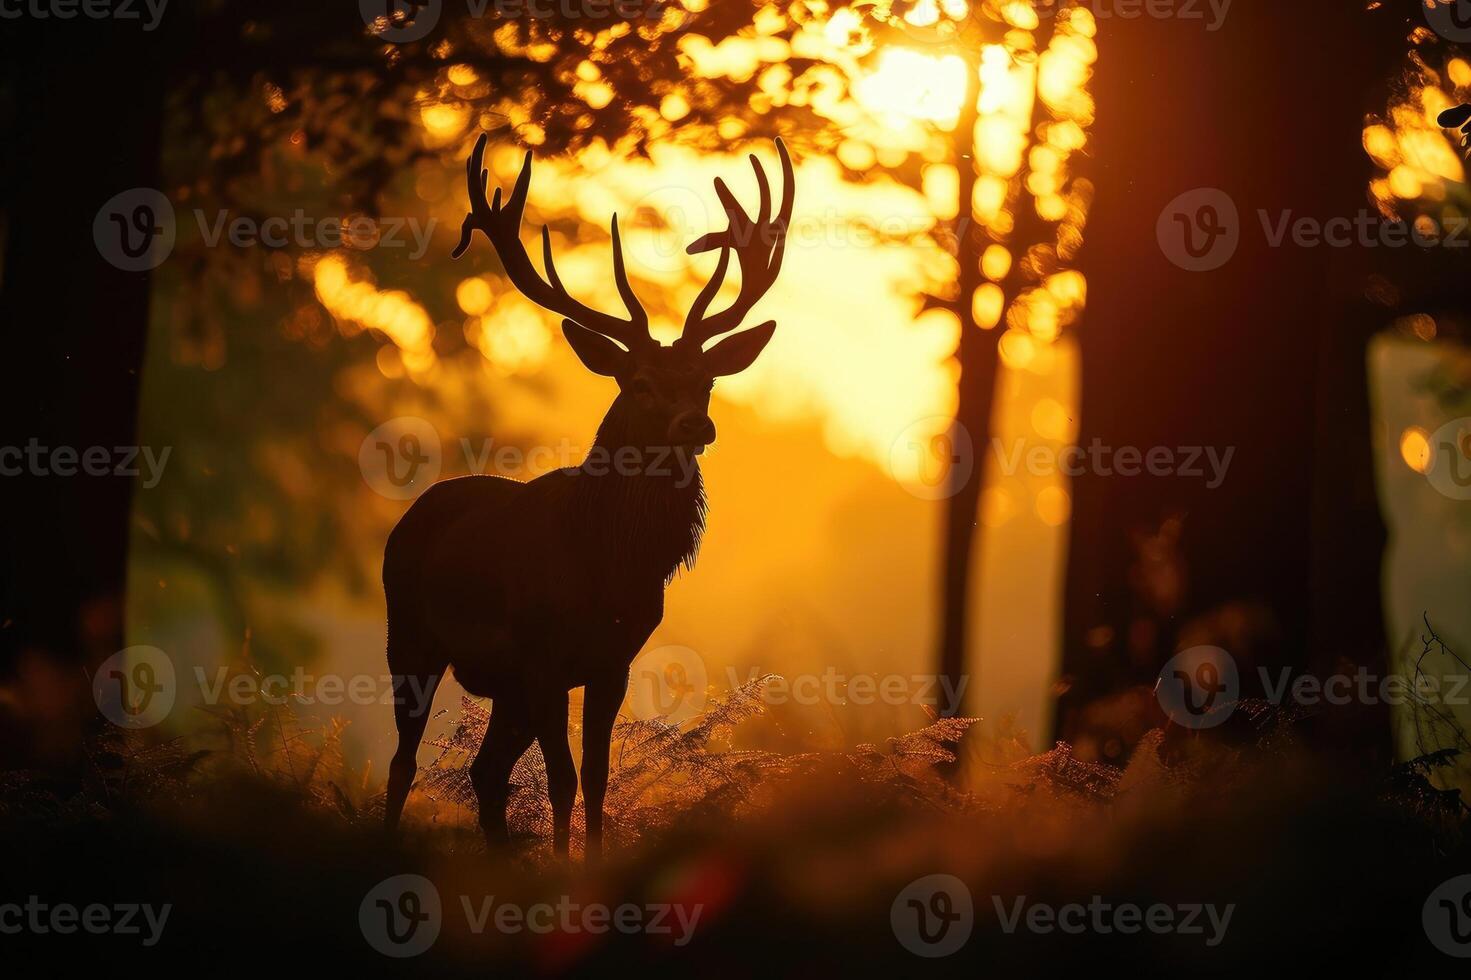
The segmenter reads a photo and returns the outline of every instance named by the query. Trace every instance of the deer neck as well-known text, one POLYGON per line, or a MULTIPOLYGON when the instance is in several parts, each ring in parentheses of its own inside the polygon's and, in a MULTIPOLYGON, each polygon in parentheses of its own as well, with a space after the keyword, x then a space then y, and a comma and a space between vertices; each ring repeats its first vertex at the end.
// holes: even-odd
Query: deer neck
POLYGON ((692 567, 704 528, 706 503, 701 473, 694 457, 687 452, 645 445, 633 436, 627 404, 620 394, 603 421, 593 447, 581 468, 577 490, 582 530, 608 568, 616 574, 653 575, 666 582, 682 568, 692 567))

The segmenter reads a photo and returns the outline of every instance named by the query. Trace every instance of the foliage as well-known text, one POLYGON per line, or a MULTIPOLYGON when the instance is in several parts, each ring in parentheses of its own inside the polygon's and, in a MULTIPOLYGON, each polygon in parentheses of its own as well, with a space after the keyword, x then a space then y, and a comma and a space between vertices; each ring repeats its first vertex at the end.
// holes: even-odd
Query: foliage
MULTIPOLYGON (((1303 752, 1298 730, 1308 718, 1259 701, 1239 704, 1234 725, 1194 732, 1174 727, 1148 733, 1124 768, 1078 760, 1064 742, 1039 755, 1026 754, 1004 737, 983 748, 993 763, 976 763, 977 752, 966 752, 972 770, 961 784, 946 776, 962 741, 975 741, 974 719, 933 719, 929 726, 878 745, 790 754, 739 749, 739 726, 763 711, 761 677, 710 703, 706 713, 680 726, 656 721, 621 721, 616 730, 607 807, 610 834, 622 852, 660 848, 698 828, 759 840, 772 820, 866 820, 886 827, 961 826, 997 822, 1011 834, 1050 834, 1096 821, 1101 814, 1145 812, 1161 817, 1202 808, 1223 812, 1275 785, 1315 785, 1334 778, 1303 752)), ((85 825, 138 812, 206 812, 238 797, 286 800, 352 832, 374 830, 381 820, 382 795, 372 791, 369 772, 354 772, 341 754, 342 722, 307 723, 289 704, 212 709, 213 725, 185 739, 163 740, 110 728, 90 740, 86 772, 75 780, 28 770, 6 773, 0 789, 0 823, 7 825, 85 825)), ((482 703, 465 697, 452 733, 432 744, 440 753, 420 774, 407 825, 413 835, 433 834, 436 850, 482 851, 472 815, 476 803, 467 775, 490 714, 482 703)), ((1454 763, 1461 749, 1452 747, 1427 754, 1377 778, 1373 785, 1382 803, 1416 824, 1442 852, 1460 847, 1471 812, 1457 792, 1434 786, 1437 772, 1454 763)), ((508 815, 523 858, 538 867, 549 861, 550 814, 542 759, 534 746, 516 765, 508 815)), ((580 836, 581 815, 574 809, 574 842, 580 836)))
POLYGON ((1454 678, 1466 678, 1471 666, 1444 642, 1425 615, 1425 632, 1420 636, 1421 650, 1412 657, 1400 654, 1409 680, 1406 707, 1395 722, 1412 730, 1417 757, 1403 765, 1402 773, 1417 774, 1425 780, 1427 791, 1432 789, 1431 783, 1441 783, 1435 791, 1441 799, 1456 795, 1455 784, 1466 785, 1471 773, 1471 740, 1453 705, 1460 694, 1454 678))
MULTIPOLYGON (((770 678, 756 678, 709 704, 705 712, 689 724, 677 725, 658 720, 620 720, 614 729, 608 794, 605 805, 610 837, 625 845, 665 833, 682 822, 705 819, 740 820, 770 805, 775 788, 784 782, 812 777, 823 771, 843 772, 854 786, 879 798, 901 795, 954 804, 957 794, 935 767, 956 761, 954 749, 975 719, 938 719, 922 730, 887 741, 883 748, 865 744, 846 752, 806 752, 793 754, 733 748, 731 742, 737 726, 765 711, 761 694, 770 678)), ((477 805, 468 770, 482 742, 491 711, 475 699, 462 696, 459 715, 451 734, 431 742, 440 754, 421 774, 419 786, 435 802, 471 809, 477 805)), ((544 840, 550 837, 550 814, 544 766, 539 749, 535 746, 516 763, 507 818, 514 836, 544 840)), ((581 811, 574 810, 574 833, 584 825, 581 811)))

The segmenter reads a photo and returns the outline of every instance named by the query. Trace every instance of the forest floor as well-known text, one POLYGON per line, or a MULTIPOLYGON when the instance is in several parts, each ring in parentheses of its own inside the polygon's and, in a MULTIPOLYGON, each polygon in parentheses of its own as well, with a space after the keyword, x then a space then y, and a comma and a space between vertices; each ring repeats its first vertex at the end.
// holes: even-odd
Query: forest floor
POLYGON ((342 763, 339 731, 296 729, 292 716, 222 718, 222 739, 212 747, 119 733, 99 735, 81 774, 0 773, 0 902, 172 906, 156 945, 137 935, 23 933, 0 937, 0 949, 24 946, 51 962, 83 956, 108 964, 191 966, 221 972, 277 968, 310 951, 349 970, 408 965, 439 975, 551 975, 608 965, 719 976, 848 972, 911 975, 929 967, 916 953, 939 951, 913 935, 923 917, 960 947, 944 964, 1021 975, 1095 969, 1101 957, 1133 964, 1137 972, 1237 973, 1276 959, 1297 969, 1345 964, 1368 976, 1457 963, 1432 945, 1422 918, 1432 891, 1471 868, 1466 805, 1434 784, 1442 756, 1379 771, 1346 770, 1296 737, 1299 723, 1264 704, 1249 707, 1244 736, 1157 729, 1140 742, 1124 769, 1079 762, 1065 744, 1038 756, 1006 743, 966 752, 967 779, 944 777, 971 722, 939 719, 915 734, 845 751, 791 754, 733 749, 730 735, 762 709, 757 681, 680 727, 646 722, 619 725, 609 798, 610 855, 596 870, 551 858, 544 773, 534 748, 516 769, 512 802, 513 853, 488 852, 476 831, 466 769, 487 711, 469 699, 432 765, 422 769, 400 838, 381 832, 381 794, 342 763), (375 950, 365 922, 381 882, 405 873, 425 876, 441 902, 437 936, 420 956, 396 964, 375 950), (581 917, 587 909, 630 907, 629 929, 581 917), (916 881, 951 874, 939 900, 916 881))

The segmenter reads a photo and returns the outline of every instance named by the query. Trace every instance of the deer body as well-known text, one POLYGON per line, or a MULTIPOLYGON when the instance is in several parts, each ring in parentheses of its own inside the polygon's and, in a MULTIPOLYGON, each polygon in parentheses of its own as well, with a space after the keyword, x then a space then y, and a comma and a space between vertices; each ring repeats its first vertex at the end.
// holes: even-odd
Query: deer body
POLYGON ((565 690, 586 684, 597 666, 608 662, 607 648, 620 648, 617 625, 650 631, 661 619, 664 578, 640 555, 628 555, 648 568, 641 573, 618 562, 618 553, 592 547, 591 529, 574 530, 591 519, 583 507, 617 515, 617 501, 590 504, 579 499, 578 470, 556 471, 524 485, 496 477, 467 477, 438 484, 420 498, 391 535, 385 555, 384 578, 398 621, 419 645, 437 650, 469 693, 496 699, 527 679, 542 679, 565 690))
POLYGON ((562 290, 543 234, 547 282, 532 267, 517 236, 530 176, 530 156, 506 206, 484 201, 483 136, 468 163, 471 204, 456 257, 464 251, 475 228, 488 235, 515 286, 543 306, 566 315, 564 334, 586 367, 617 380, 620 389, 585 463, 523 482, 479 475, 445 481, 422 493, 395 527, 385 549, 383 578, 388 610, 388 660, 394 681, 399 747, 390 766, 385 808, 388 827, 396 827, 416 771, 416 756, 436 687, 448 667, 468 692, 494 700, 485 741, 470 770, 483 828, 492 845, 506 840, 505 807, 512 767, 535 739, 546 761, 556 854, 567 854, 577 777, 567 740, 568 691, 584 686, 582 779, 589 860, 600 854, 611 732, 626 689, 630 665, 663 616, 663 588, 679 569, 692 565, 704 526, 705 495, 696 457, 716 436, 708 411, 714 378, 747 368, 771 337, 771 322, 703 350, 702 341, 734 328, 775 277, 791 207, 791 164, 778 142, 787 188, 777 220, 771 221, 766 179, 753 158, 762 197, 760 216, 753 222, 716 181, 732 227, 691 244, 690 251, 722 248, 719 269, 692 308, 683 337, 671 348, 653 343, 623 270, 616 218, 613 223, 614 275, 632 318, 623 321, 582 306, 562 290), (705 317, 733 250, 741 257, 741 296, 725 312, 705 317))

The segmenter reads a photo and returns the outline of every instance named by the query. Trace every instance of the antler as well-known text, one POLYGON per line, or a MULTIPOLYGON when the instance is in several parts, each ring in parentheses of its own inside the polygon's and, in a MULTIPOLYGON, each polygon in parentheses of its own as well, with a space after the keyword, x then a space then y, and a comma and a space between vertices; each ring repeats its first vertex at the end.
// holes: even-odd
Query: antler
POLYGON ((775 142, 781 163, 783 180, 783 198, 774 221, 770 216, 771 192, 765 173, 756 157, 749 155, 760 193, 758 214, 755 220, 750 219, 720 177, 715 179, 715 190, 731 223, 725 231, 704 235, 688 246, 687 253, 694 254, 720 247, 722 252, 715 274, 699 295, 688 314, 682 334, 675 345, 700 347, 711 338, 738 328, 748 312, 773 284, 780 269, 794 201, 794 175, 790 158, 782 140, 778 137, 775 142), (723 281, 731 251, 736 253, 741 271, 741 283, 738 296, 728 309, 707 317, 706 311, 723 281))
POLYGON ((508 201, 502 206, 500 188, 496 188, 492 202, 487 203, 485 189, 489 175, 482 165, 487 136, 482 132, 467 163, 467 184, 471 210, 462 222, 461 239, 450 256, 457 259, 469 248, 475 229, 482 231, 495 249, 512 284, 531 301, 574 322, 620 342, 631 349, 652 344, 647 315, 634 294, 626 274, 616 213, 612 223, 613 261, 616 286, 630 317, 626 320, 589 308, 568 295, 555 270, 548 229, 542 228, 543 261, 548 281, 541 278, 518 236, 531 178, 532 156, 529 150, 508 201))

